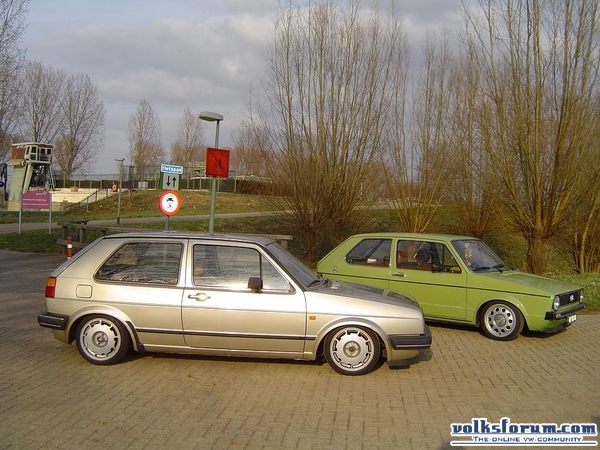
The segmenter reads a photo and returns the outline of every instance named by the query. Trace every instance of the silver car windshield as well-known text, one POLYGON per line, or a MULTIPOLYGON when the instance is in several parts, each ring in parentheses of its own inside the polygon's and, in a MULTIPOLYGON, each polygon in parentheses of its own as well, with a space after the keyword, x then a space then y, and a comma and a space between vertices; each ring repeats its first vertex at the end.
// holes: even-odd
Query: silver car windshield
POLYGON ((469 269, 475 272, 480 271, 497 271, 510 270, 497 255, 482 241, 474 239, 472 240, 456 240, 451 243, 469 269))
POLYGON ((315 284, 321 280, 318 274, 312 270, 276 243, 272 243, 267 246, 269 252, 278 262, 285 271, 298 283, 305 289, 315 284))

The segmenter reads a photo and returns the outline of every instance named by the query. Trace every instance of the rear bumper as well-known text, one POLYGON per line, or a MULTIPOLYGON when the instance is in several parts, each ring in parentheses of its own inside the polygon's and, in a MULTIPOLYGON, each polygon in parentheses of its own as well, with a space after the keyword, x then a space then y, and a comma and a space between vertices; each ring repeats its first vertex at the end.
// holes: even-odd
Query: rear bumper
POLYGON ((430 348, 432 342, 432 338, 431 333, 428 326, 425 324, 424 333, 420 335, 390 335, 389 338, 391 342, 392 348, 395 350, 419 350, 426 349, 430 348))
POLYGON ((570 307, 561 309, 557 311, 550 311, 546 312, 545 316, 545 320, 557 320, 565 318, 572 315, 586 307, 583 303, 579 303, 570 307))
POLYGON ((69 316, 58 314, 47 313, 43 313, 38 315, 38 324, 42 327, 46 328, 50 328, 54 330, 65 330, 68 322, 69 316))

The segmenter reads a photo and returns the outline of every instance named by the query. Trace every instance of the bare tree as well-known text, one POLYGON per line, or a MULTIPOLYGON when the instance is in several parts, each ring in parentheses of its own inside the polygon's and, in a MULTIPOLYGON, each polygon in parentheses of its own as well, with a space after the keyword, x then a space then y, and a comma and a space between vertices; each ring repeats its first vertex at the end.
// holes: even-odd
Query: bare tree
POLYGON ((389 162, 383 165, 386 171, 386 191, 388 202, 396 212, 400 226, 403 231, 420 232, 426 231, 438 208, 443 195, 445 164, 449 150, 449 135, 446 115, 450 102, 448 85, 450 72, 451 53, 446 36, 441 42, 430 36, 424 42, 423 50, 424 62, 424 69, 410 107, 411 115, 409 123, 404 122, 404 102, 405 92, 394 92, 395 101, 400 102, 397 124, 398 131, 389 135, 395 138, 391 145, 391 156, 389 162), (410 129, 407 141, 404 134, 405 126, 410 129))
POLYGON ((24 76, 21 108, 23 115, 20 124, 20 131, 21 135, 32 141, 39 142, 52 143, 62 131, 63 123, 63 110, 64 92, 67 76, 63 70, 55 69, 50 66, 45 66, 39 62, 29 62, 26 67, 24 76))
MULTIPOLYGON (((581 169, 587 189, 581 190, 579 200, 571 203, 572 209, 563 231, 560 236, 560 240, 571 252, 574 270, 579 273, 600 272, 600 163, 600 128, 596 128, 591 138, 594 143, 587 162, 581 169)), ((590 115, 595 118, 596 123, 600 123, 600 97, 590 115)))
POLYGON ((382 135, 386 123, 390 123, 393 113, 389 100, 389 93, 401 81, 399 68, 404 60, 405 36, 399 19, 392 9, 385 20, 376 9, 366 18, 360 15, 359 1, 351 1, 346 9, 336 8, 334 2, 324 1, 303 8, 281 10, 276 22, 274 43, 268 55, 268 80, 265 87, 271 106, 270 115, 262 117, 261 124, 252 123, 260 133, 261 148, 266 154, 270 176, 283 194, 294 221, 305 236, 305 260, 315 261, 317 249, 324 236, 330 236, 334 241, 342 237, 343 229, 352 219, 353 212, 366 200, 361 194, 372 180, 367 177, 382 146, 382 135))
POLYGON ((99 97, 97 89, 88 76, 80 74, 69 77, 65 85, 63 105, 63 128, 61 134, 55 141, 54 160, 58 166, 62 178, 67 179, 74 171, 81 171, 87 168, 92 164, 95 157, 101 149, 104 130, 105 108, 103 103, 99 97))
POLYGON ((502 182, 498 191, 511 220, 528 242, 527 265, 530 272, 539 273, 543 270, 543 249, 546 242, 559 230, 569 216, 571 205, 587 187, 582 177, 581 167, 589 161, 592 131, 598 126, 591 114, 599 81, 599 2, 582 0, 549 0, 544 2, 533 0, 480 0, 481 14, 476 15, 466 10, 472 56, 481 72, 482 93, 489 101, 483 103, 489 108, 481 115, 488 117, 489 134, 493 139, 487 152, 502 182))
POLYGON ((190 108, 186 106, 180 123, 176 141, 171 146, 170 152, 171 154, 171 161, 175 164, 181 165, 185 167, 193 167, 204 163, 206 157, 204 140, 205 130, 202 122, 197 115, 193 114, 190 108))
POLYGON ((10 147, 10 135, 15 131, 18 121, 20 109, 18 105, 20 97, 20 77, 25 61, 25 53, 19 46, 24 29, 24 22, 27 11, 28 0, 0 0, 0 160, 4 159, 10 147))
POLYGON ((471 58, 473 53, 468 51, 453 60, 449 89, 451 100, 446 116, 447 122, 446 126, 450 133, 449 153, 444 174, 444 197, 457 214, 461 227, 461 232, 481 238, 485 237, 498 222, 499 204, 496 198, 499 183, 488 151, 483 151, 494 146, 488 123, 493 120, 482 105, 485 100, 481 95, 481 75, 471 58))
POLYGON ((129 122, 128 133, 130 148, 130 161, 134 165, 137 177, 143 179, 154 174, 157 170, 159 165, 164 158, 164 152, 161 141, 160 121, 157 115, 147 100, 143 99, 139 104, 136 112, 131 118, 129 122))
POLYGON ((233 161, 230 161, 230 165, 239 175, 261 177, 268 177, 269 173, 268 168, 268 161, 264 157, 264 153, 261 148, 259 143, 257 147, 256 131, 248 122, 242 122, 234 139, 235 144, 232 153, 232 157, 233 161))

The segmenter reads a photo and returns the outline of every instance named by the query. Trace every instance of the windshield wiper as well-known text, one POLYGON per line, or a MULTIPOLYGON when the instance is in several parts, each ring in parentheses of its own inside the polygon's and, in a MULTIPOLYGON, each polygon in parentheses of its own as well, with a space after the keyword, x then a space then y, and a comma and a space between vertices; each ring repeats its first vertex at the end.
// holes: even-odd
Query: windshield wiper
POLYGON ((317 285, 322 284, 325 280, 322 278, 316 278, 318 279, 314 279, 308 286, 308 288, 310 288, 317 285))
POLYGON ((478 272, 480 271, 493 269, 497 270, 502 273, 506 267, 504 264, 497 264, 492 267, 484 266, 483 266, 472 269, 474 272, 478 272))
POLYGON ((492 268, 497 270, 502 273, 503 271, 507 269, 507 266, 504 264, 498 264, 492 267, 492 268))

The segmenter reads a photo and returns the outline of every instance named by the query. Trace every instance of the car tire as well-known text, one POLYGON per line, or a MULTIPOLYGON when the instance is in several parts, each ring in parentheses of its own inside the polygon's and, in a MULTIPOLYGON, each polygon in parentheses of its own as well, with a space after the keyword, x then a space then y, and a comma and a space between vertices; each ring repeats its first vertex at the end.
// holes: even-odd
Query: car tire
POLYGON ((101 365, 109 365, 114 364, 123 358, 130 348, 131 340, 128 332, 122 323, 115 319, 108 316, 100 315, 94 315, 83 318, 77 328, 77 335, 76 340, 78 349, 81 355, 88 361, 94 364, 101 365))
POLYGON ((482 309, 480 320, 481 328, 483 332, 488 338, 496 340, 507 341, 515 339, 520 335, 524 327, 525 322, 522 314, 516 306, 504 301, 493 301, 486 304, 482 309))
POLYGON ((379 360, 381 352, 381 346, 377 334, 370 330, 362 327, 354 326, 346 326, 337 329, 329 333, 325 339, 324 348, 324 352, 325 358, 329 365, 337 372, 344 375, 360 375, 365 374, 373 370, 377 364, 379 360))

